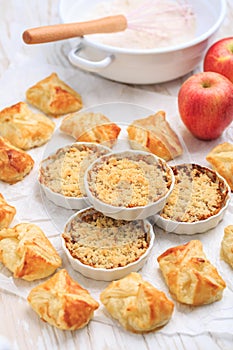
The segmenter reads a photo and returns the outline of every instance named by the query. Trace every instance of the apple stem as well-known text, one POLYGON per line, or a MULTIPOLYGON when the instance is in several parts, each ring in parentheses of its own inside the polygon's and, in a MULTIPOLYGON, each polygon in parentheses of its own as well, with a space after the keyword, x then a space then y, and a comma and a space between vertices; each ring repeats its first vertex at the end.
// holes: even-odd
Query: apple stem
POLYGON ((211 84, 208 82, 204 82, 202 85, 203 88, 207 88, 211 87, 211 84))

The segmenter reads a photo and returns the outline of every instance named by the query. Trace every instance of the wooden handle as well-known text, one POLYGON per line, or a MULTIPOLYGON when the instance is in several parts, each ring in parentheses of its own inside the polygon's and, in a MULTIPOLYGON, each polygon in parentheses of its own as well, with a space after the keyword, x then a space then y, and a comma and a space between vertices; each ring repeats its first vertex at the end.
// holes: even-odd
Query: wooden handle
POLYGON ((22 37, 25 43, 30 44, 34 44, 52 42, 65 39, 82 36, 86 34, 105 33, 110 33, 124 31, 127 27, 127 19, 122 15, 118 15, 114 16, 110 16, 95 20, 88 21, 84 22, 76 23, 61 24, 41 27, 34 28, 25 30, 22 37))

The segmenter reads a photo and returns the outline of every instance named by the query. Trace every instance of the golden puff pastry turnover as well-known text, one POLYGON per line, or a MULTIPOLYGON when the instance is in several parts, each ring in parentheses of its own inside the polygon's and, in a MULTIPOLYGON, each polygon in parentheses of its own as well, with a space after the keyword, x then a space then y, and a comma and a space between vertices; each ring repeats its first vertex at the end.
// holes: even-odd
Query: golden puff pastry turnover
POLYGON ((43 145, 45 143, 50 139, 53 133, 56 124, 43 114, 39 113, 35 113, 31 110, 29 108, 27 104, 23 102, 20 102, 16 104, 6 108, 0 111, 0 135, 5 138, 9 140, 14 146, 24 150, 26 150, 43 145))
POLYGON ((192 240, 186 244, 170 248, 157 258, 159 265, 165 280, 169 288, 171 295, 178 301, 182 303, 196 306, 198 305, 209 304, 221 299, 223 291, 226 286, 225 282, 218 273, 216 268, 208 261, 203 250, 202 243, 198 240, 192 240))
POLYGON ((219 174, 226 180, 229 185, 231 189, 232 192, 233 190, 233 144, 232 144, 228 142, 224 142, 224 143, 218 145, 211 150, 207 156, 206 159, 219 174))
POLYGON ((52 73, 52 74, 38 82, 26 91, 26 98, 28 102, 42 111, 49 116, 58 117, 62 115, 74 112, 80 110, 82 107, 82 99, 79 93, 74 90, 58 77, 57 73, 52 73))
POLYGON ((66 270, 62 269, 45 282, 32 289, 28 296, 28 301, 32 308, 40 317, 43 321, 47 322, 51 325, 63 330, 74 330, 82 328, 87 325, 93 316, 94 312, 99 306, 98 302, 94 300, 87 290, 81 287, 76 281, 71 278, 66 270))
POLYGON ((8 228, 0 230, 0 260, 13 274, 14 278, 21 278, 28 281, 31 281, 44 278, 54 273, 57 268, 61 266, 62 261, 56 250, 40 228, 37 225, 28 223, 21 223, 12 228, 8 228))
POLYGON ((111 148, 116 142, 121 129, 119 126, 109 120, 109 118, 104 115, 100 113, 82 113, 73 113, 65 117, 62 121, 60 126, 60 130, 67 134, 72 136, 79 142, 89 142, 100 143, 105 145, 111 148))
POLYGON ((128 134, 129 143, 132 148, 138 150, 148 151, 165 160, 168 161, 177 157, 183 153, 183 149, 181 144, 177 135, 170 126, 166 119, 166 115, 164 111, 160 110, 155 114, 149 116, 145 118, 136 120, 128 126, 127 130, 128 134))
POLYGON ((2 194, 0 192, 0 230, 4 228, 10 227, 9 226, 13 219, 16 213, 16 211, 15 207, 8 204, 2 194))
POLYGON ((22 180, 25 176, 29 174, 32 169, 34 165, 34 161, 31 156, 24 151, 19 149, 15 147, 6 139, 0 136, 0 180, 8 183, 13 184, 17 182, 22 180))
POLYGON ((221 243, 221 247, 220 254, 222 259, 226 262, 233 268, 233 225, 230 225, 224 228, 224 235, 221 243))
POLYGON ((173 313, 174 305, 172 301, 168 299, 164 293, 158 290, 148 282, 142 279, 141 274, 133 272, 127 276, 117 281, 111 282, 108 287, 101 292, 100 299, 112 317, 118 320, 125 329, 134 333, 150 332, 165 325, 170 319, 173 313))

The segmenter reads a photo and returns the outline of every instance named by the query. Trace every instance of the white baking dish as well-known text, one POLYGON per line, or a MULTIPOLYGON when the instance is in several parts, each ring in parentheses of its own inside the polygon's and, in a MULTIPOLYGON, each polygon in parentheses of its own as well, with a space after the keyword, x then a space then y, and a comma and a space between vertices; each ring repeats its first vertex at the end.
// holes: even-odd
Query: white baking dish
MULTIPOLYGON (((60 147, 54 152, 53 152, 46 158, 41 161, 39 171, 38 181, 46 196, 49 200, 58 206, 68 209, 80 209, 85 208, 90 205, 90 204, 86 195, 82 197, 78 197, 66 196, 60 192, 56 192, 49 187, 49 185, 44 183, 43 173, 46 173, 46 168, 56 159, 56 155, 60 152, 64 150, 64 152, 69 150, 72 146, 80 150, 82 150, 85 146, 89 149, 93 150, 94 154, 99 151, 101 155, 102 154, 106 154, 111 152, 111 149, 105 146, 99 144, 88 142, 78 142, 66 145, 65 147, 60 147)), ((82 179, 79 180, 82 182, 82 179)), ((62 179, 61 182, 62 184, 62 179)))
MULTIPOLYGON (((87 277, 95 280, 110 281, 119 279, 124 277, 130 273, 135 272, 141 269, 145 264, 150 254, 154 244, 155 236, 152 226, 149 221, 145 219, 143 222, 144 226, 147 231, 148 235, 148 240, 149 244, 147 249, 138 259, 133 262, 129 263, 126 265, 121 267, 117 267, 109 269, 105 268, 99 268, 84 264, 78 258, 74 258, 71 254, 69 250, 66 245, 64 237, 61 234, 62 247, 65 252, 68 259, 71 265, 74 270, 79 272, 83 275, 87 277)), ((79 211, 71 216, 67 222, 65 226, 64 232, 69 233, 72 222, 77 216, 81 215, 90 209, 92 207, 88 207, 84 209, 79 211)))
MULTIPOLYGON (((220 209, 216 214, 212 215, 207 218, 202 220, 198 220, 191 222, 182 221, 182 219, 178 221, 171 219, 164 218, 159 214, 154 215, 154 221, 157 226, 168 232, 179 234, 194 235, 192 234, 203 233, 217 226, 223 218, 225 214, 231 199, 231 191, 229 186, 225 179, 213 170, 207 167, 202 166, 195 164, 190 164, 182 164, 187 166, 187 170, 191 166, 196 166, 206 172, 210 178, 212 178, 213 183, 215 182, 219 184, 219 189, 221 193, 223 200, 222 205, 220 209)), ((182 193, 180 197, 182 199, 182 193)), ((186 207, 188 208, 188 202, 186 207)), ((191 192, 192 187, 190 187, 191 192)), ((176 166, 179 168, 179 165, 176 166)))
MULTIPOLYGON (((140 219, 145 219, 161 211, 165 204, 173 188, 175 180, 174 175, 172 170, 164 160, 154 155, 154 154, 142 151, 128 150, 129 151, 117 152, 112 152, 110 156, 102 156, 95 160, 87 169, 84 176, 85 190, 89 201, 97 211, 101 212, 105 215, 117 220, 124 220, 128 221, 140 219), (158 195, 157 199, 153 201, 149 201, 147 205, 127 207, 122 205, 120 206, 113 205, 101 200, 95 192, 95 183, 92 182, 95 177, 96 172, 100 169, 103 164, 108 162, 112 158, 121 159, 127 159, 136 162, 141 159, 150 164, 156 164, 158 165, 161 173, 163 170, 164 176, 167 172, 166 182, 164 179, 163 185, 167 187, 163 194, 158 195)), ((131 182, 127 182, 125 190, 129 190, 131 187, 131 182)), ((119 193, 119 198, 123 200, 124 195, 123 191, 119 193)), ((151 185, 151 180, 149 177, 149 184, 151 185)), ((148 196, 149 197, 151 193, 149 191, 148 196)), ((120 180, 119 185, 120 187, 121 182, 120 180)))
MULTIPOLYGON (((94 72, 106 78, 120 82, 138 84, 150 84, 168 81, 177 78, 186 74, 193 70, 201 61, 207 49, 212 42, 217 31, 222 23, 225 16, 226 8, 226 4, 225 0, 189 0, 197 17, 197 26, 196 35, 194 39, 186 43, 165 48, 159 48, 143 50, 128 49, 115 47, 92 41, 89 37, 84 37, 80 39, 73 39, 72 44, 73 47, 69 53, 69 60, 75 66, 90 72, 94 72)), ((87 11, 90 11, 90 3, 83 0, 60 0, 59 12, 61 21, 65 23, 82 21, 87 11)), ((95 5, 104 0, 92 0, 91 5, 95 5)))

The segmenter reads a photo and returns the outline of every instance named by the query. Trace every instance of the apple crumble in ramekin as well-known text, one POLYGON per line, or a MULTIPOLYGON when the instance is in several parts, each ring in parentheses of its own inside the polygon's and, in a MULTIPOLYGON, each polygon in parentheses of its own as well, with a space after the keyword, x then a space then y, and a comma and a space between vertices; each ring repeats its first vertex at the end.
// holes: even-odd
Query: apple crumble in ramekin
POLYGON ((73 216, 66 226, 62 237, 65 243, 65 247, 73 258, 78 260, 85 265, 96 268, 113 269, 126 266, 140 259, 147 251, 151 241, 150 228, 146 225, 144 220, 136 220, 132 221, 116 220, 106 216, 90 207, 81 211, 73 216))
POLYGON ((128 151, 128 152, 117 153, 104 156, 93 164, 87 171, 87 182, 89 190, 94 197, 103 202, 112 206, 130 208, 146 206, 151 204, 166 196, 172 185, 172 179, 171 170, 168 166, 165 161, 149 153, 143 152, 128 151))
POLYGON ((44 160, 42 162, 40 167, 39 182, 48 188, 53 192, 60 194, 67 197, 74 197, 78 198, 86 196, 83 183, 83 177, 86 169, 94 160, 103 155, 109 153, 110 149, 100 145, 88 143, 75 143, 61 148, 44 160))
POLYGON ((190 223, 205 220, 219 213, 219 212, 226 204, 227 199, 229 195, 229 190, 225 182, 215 171, 197 164, 183 164, 171 167, 175 176, 175 185, 160 215, 162 218, 179 222, 185 222, 190 223))

